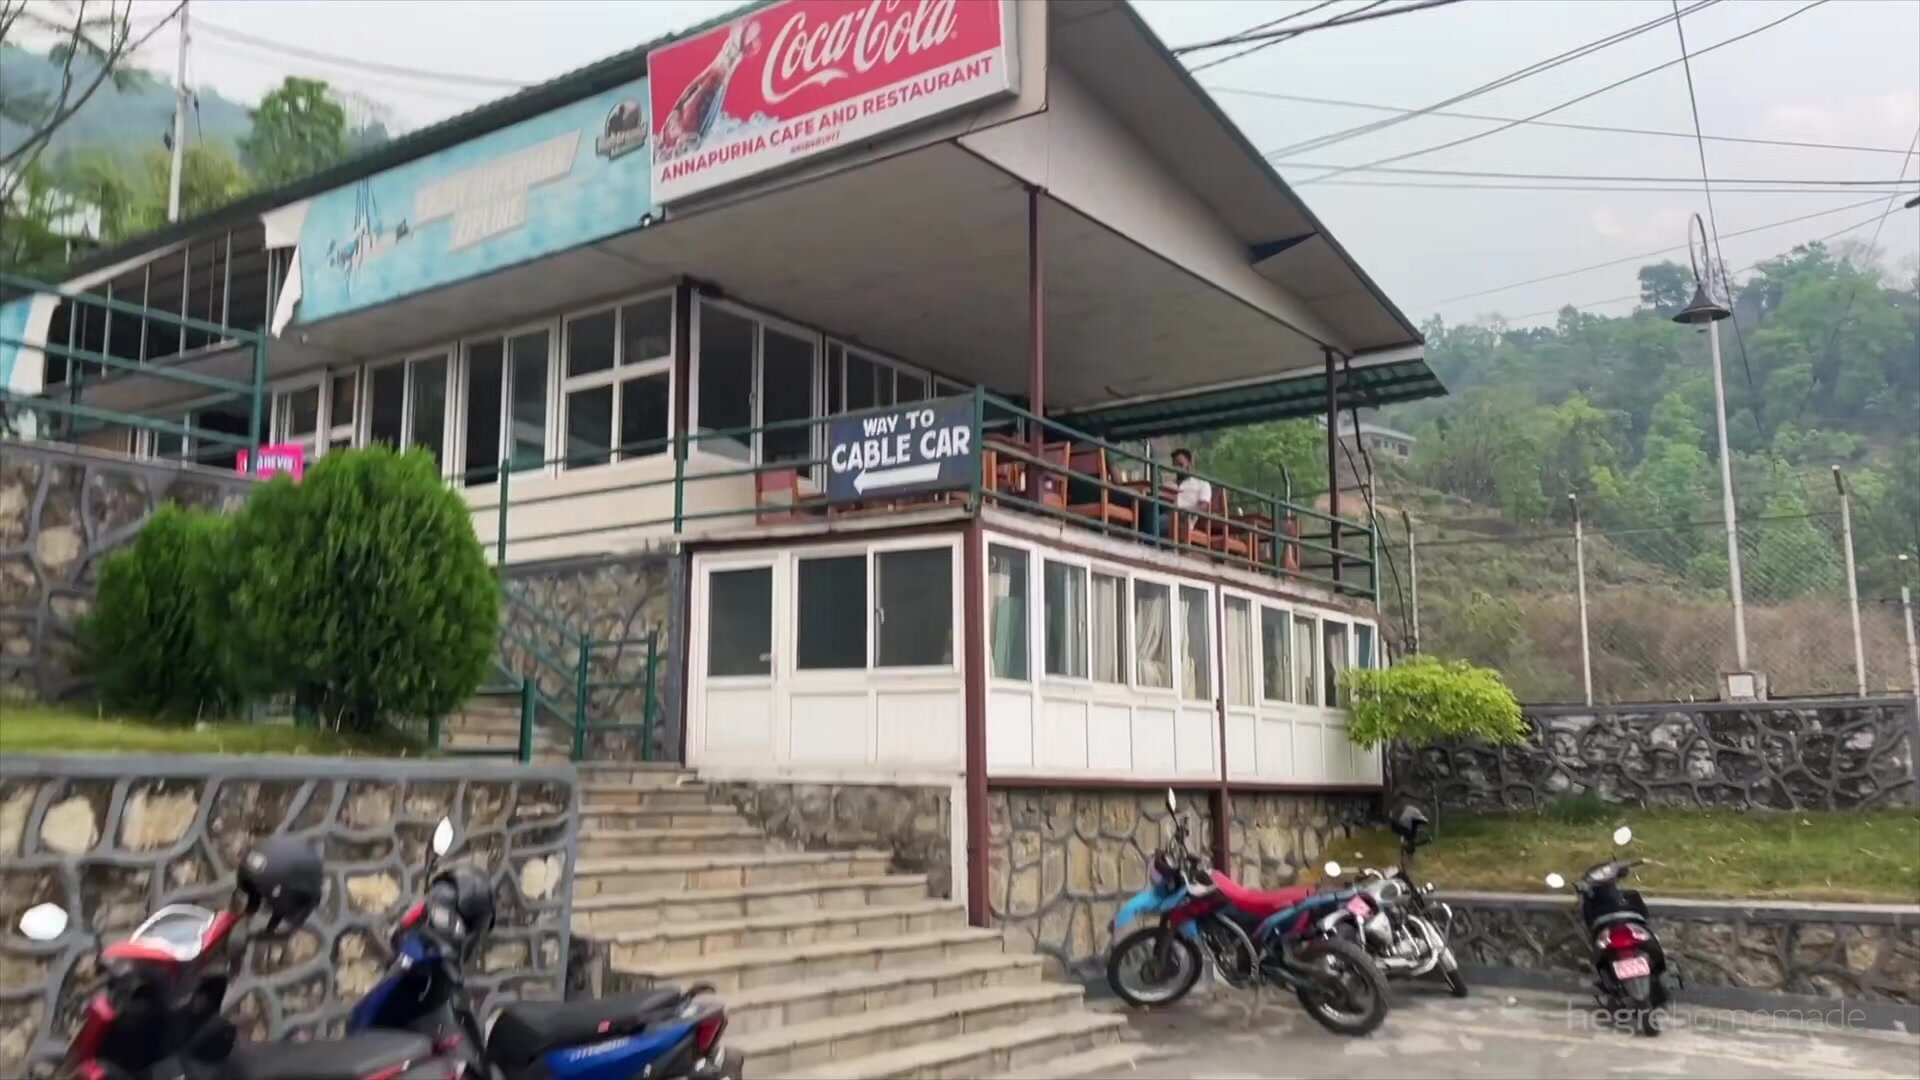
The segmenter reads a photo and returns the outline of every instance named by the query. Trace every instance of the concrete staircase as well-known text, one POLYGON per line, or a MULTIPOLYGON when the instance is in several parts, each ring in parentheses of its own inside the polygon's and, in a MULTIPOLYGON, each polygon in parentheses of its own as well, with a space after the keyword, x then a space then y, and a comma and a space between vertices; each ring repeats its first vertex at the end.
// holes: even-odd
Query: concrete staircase
POLYGON ((671 768, 583 766, 583 821, 574 890, 573 932, 608 945, 611 984, 626 987, 703 982, 713 985, 729 1008, 728 1044, 745 1054, 751 1077, 845 1079, 1113 1075, 1145 1056, 1146 1048, 1123 1040, 1125 1020, 1083 1008, 1081 987, 1042 980, 1042 957, 1005 952, 999 932, 968 927, 962 902, 929 898, 925 876, 889 873, 885 851, 795 852, 781 849, 728 807, 716 806, 694 774, 671 768))
MULTIPOLYGON (((444 718, 441 729, 441 751, 451 753, 486 751, 516 751, 519 745, 520 713, 517 698, 501 697, 474 697, 456 713, 444 718)), ((538 764, 564 763, 570 760, 571 745, 566 736, 548 725, 535 724, 534 759, 538 764)))

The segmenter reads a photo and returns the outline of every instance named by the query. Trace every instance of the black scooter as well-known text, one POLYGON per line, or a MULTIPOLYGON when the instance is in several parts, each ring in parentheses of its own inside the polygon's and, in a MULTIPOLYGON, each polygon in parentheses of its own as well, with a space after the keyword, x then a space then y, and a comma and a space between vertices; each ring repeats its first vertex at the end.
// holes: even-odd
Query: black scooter
MULTIPOLYGON (((1596 999, 1617 1021, 1624 1021, 1643 1036, 1658 1036, 1670 998, 1666 983, 1669 967, 1665 953, 1650 923, 1649 912, 1640 892, 1620 885, 1644 859, 1609 859, 1586 870, 1575 884, 1581 919, 1592 949, 1596 999)), ((1622 848, 1632 841, 1632 829, 1622 825, 1613 834, 1613 843, 1622 848)), ((1560 890, 1568 884, 1559 873, 1551 873, 1545 879, 1549 887, 1560 890)))

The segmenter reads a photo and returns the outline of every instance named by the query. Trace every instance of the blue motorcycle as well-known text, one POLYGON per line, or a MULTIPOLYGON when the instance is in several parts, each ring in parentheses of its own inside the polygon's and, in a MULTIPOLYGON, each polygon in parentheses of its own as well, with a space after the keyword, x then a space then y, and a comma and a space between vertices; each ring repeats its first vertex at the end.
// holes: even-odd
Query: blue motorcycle
POLYGON ((432 875, 433 865, 454 846, 452 823, 443 819, 433 834, 428 861, 431 884, 426 897, 405 913, 390 939, 394 958, 384 977, 352 1011, 348 1031, 402 1030, 430 1037, 437 1053, 461 1059, 474 1080, 741 1080, 742 1056, 720 1046, 728 1020, 723 1006, 709 998, 712 987, 662 988, 639 994, 574 1002, 525 1002, 504 1007, 484 1037, 465 990, 465 963, 479 948, 495 922, 491 882, 472 867, 456 867, 432 875))

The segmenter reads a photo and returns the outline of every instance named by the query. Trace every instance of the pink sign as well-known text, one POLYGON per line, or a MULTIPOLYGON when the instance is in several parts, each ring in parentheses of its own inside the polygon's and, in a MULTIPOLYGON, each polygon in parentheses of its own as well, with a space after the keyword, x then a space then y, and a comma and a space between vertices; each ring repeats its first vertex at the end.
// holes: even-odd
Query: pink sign
POLYGON ((290 476, 297 482, 304 478, 305 448, 300 444, 270 444, 260 446, 257 468, 250 469, 249 452, 244 449, 238 451, 236 469, 239 474, 266 477, 284 474, 290 476))
POLYGON ((1016 89, 1012 39, 1013 0, 784 0, 702 34, 655 50, 648 58, 653 200, 663 204, 871 138, 1016 89))

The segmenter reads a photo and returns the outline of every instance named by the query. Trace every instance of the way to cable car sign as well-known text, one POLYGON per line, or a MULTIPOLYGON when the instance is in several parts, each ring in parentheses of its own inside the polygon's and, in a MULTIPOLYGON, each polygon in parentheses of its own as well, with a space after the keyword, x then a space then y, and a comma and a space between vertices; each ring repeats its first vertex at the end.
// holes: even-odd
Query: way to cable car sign
POLYGON ((974 439, 972 398, 960 397, 902 406, 892 411, 831 419, 829 426, 827 498, 833 502, 966 487, 973 476, 978 449, 974 439))

